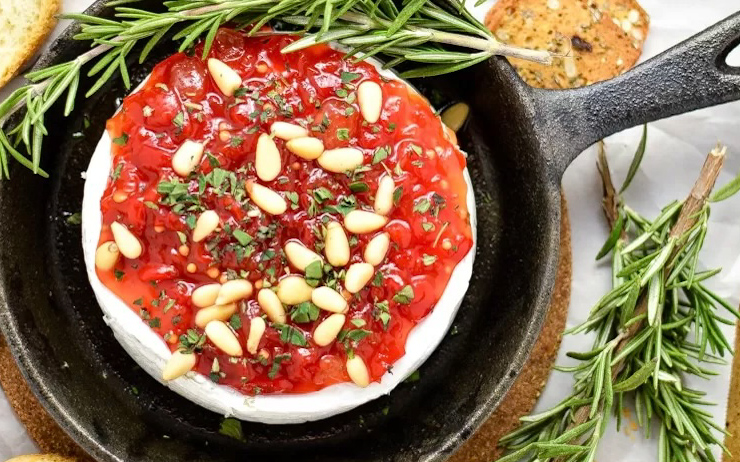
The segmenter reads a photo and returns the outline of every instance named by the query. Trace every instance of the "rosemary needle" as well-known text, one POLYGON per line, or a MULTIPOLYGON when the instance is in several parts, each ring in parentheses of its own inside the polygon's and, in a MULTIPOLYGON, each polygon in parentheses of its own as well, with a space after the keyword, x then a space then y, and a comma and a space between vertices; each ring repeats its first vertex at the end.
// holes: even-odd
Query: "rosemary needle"
POLYGON ((84 94, 89 97, 115 76, 120 77, 127 88, 131 86, 127 59, 137 45, 142 45, 137 59, 142 63, 167 35, 180 42, 179 51, 187 49, 200 39, 204 41, 204 57, 208 52, 219 27, 226 23, 260 34, 266 33, 263 26, 282 24, 281 31, 267 33, 283 33, 287 30, 303 36, 282 51, 293 52, 318 43, 337 42, 347 47, 349 56, 359 60, 380 54, 387 58, 386 65, 390 67, 406 62, 414 65, 401 76, 410 78, 444 74, 471 66, 495 55, 505 55, 546 63, 551 61, 550 52, 525 49, 501 43, 466 10, 463 0, 407 0, 400 7, 392 0, 174 0, 162 2, 167 11, 157 13, 131 7, 136 1, 114 0, 115 10, 114 20, 81 14, 69 14, 64 17, 80 22, 82 28, 73 38, 91 42, 92 48, 74 60, 31 72, 26 75, 29 82, 0 103, 0 178, 9 176, 8 156, 39 175, 48 176, 40 167, 43 137, 47 134, 43 115, 64 96, 64 115, 69 115, 74 108, 82 67, 93 64, 86 72, 97 79, 84 94), (20 118, 11 120, 11 116, 24 109, 20 118), (26 153, 19 152, 21 143, 26 153))
MULTIPOLYGON (((701 391, 688 388, 683 380, 687 374, 707 379, 716 374, 707 364, 724 364, 723 355, 732 349, 719 324, 732 323, 718 314, 720 307, 739 319, 740 313, 702 283, 720 271, 700 272, 696 270, 699 253, 703 245, 710 211, 708 201, 724 159, 726 149, 717 147, 710 153, 691 193, 685 201, 670 204, 652 221, 626 206, 612 183, 602 143, 599 158, 599 167, 604 187, 604 212, 613 230, 599 256, 612 255, 613 289, 597 303, 584 323, 571 329, 570 333, 595 331, 597 335, 591 352, 567 354, 580 362, 576 366, 557 369, 575 374, 573 394, 547 412, 521 419, 523 426, 501 439, 500 443, 509 452, 497 462, 557 460, 572 462, 593 462, 601 438, 612 413, 620 426, 624 396, 634 397, 637 422, 649 438, 653 418, 659 422, 657 461, 662 462, 685 461, 714 461, 713 446, 727 451, 722 442, 724 431, 722 424, 715 422, 701 391)), ((714 201, 727 199, 740 190, 739 176, 711 197, 714 201)), ((644 153, 646 129, 625 182, 627 186, 633 179, 644 153)))

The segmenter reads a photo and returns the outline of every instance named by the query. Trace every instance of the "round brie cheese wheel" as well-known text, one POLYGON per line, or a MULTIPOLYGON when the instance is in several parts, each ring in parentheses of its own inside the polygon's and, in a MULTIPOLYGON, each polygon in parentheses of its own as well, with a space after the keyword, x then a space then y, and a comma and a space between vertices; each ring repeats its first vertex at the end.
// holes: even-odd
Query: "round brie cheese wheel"
MULTIPOLYGON (((111 139, 106 131, 101 138, 93 154, 87 171, 82 210, 82 242, 87 273, 93 290, 103 312, 105 321, 128 354, 149 374, 175 392, 205 408, 228 417, 269 424, 292 424, 323 419, 352 409, 388 393, 420 367, 442 340, 451 325, 466 292, 471 278, 477 240, 476 233, 476 211, 472 184, 466 167, 463 172, 467 188, 466 200, 474 243, 464 258, 457 264, 441 297, 431 312, 412 329, 407 338, 404 355, 393 364, 393 373, 385 373, 379 382, 374 382, 363 388, 349 382, 334 384, 317 391, 298 394, 269 394, 248 396, 226 385, 218 385, 202 374, 192 372, 169 382, 162 381, 162 372, 171 354, 170 347, 129 307, 100 281, 96 273, 95 258, 102 223, 101 200, 106 188, 112 166, 111 139)), ((369 60, 386 79, 402 80, 392 72, 382 69, 379 62, 369 60)))

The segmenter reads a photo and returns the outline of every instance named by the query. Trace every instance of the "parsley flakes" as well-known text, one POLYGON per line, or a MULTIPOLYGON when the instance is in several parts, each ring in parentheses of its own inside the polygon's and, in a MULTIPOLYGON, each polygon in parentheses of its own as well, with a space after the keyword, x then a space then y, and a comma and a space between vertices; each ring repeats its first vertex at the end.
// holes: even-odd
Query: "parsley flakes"
POLYGON ((398 292, 393 296, 393 301, 402 304, 410 304, 413 299, 414 299, 415 295, 413 289, 410 285, 406 285, 398 292))

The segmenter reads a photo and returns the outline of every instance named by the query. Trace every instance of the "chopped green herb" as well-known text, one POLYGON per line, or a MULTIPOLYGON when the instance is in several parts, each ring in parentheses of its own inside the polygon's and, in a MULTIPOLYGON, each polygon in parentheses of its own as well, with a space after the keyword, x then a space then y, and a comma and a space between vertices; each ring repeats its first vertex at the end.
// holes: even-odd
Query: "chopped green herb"
POLYGON ((150 319, 148 323, 151 328, 157 328, 161 327, 161 322, 159 317, 154 317, 156 318, 150 319))
POLYGON ((369 191, 370 189, 367 183, 359 181, 356 181, 349 184, 349 189, 354 193, 360 193, 369 191))
POLYGON ((175 125, 180 131, 183 127, 184 123, 184 113, 181 111, 179 111, 172 120, 173 125, 175 125))
POLYGON ((413 289, 410 285, 406 285, 398 292, 394 295, 393 300, 398 303, 405 304, 410 304, 414 297, 414 293, 413 289))
POLYGON ((425 266, 429 266, 435 263, 437 259, 437 256, 425 254, 423 254, 422 259, 423 263, 425 266))
POLYGON ((361 74, 357 73, 343 71, 341 74, 341 79, 344 84, 349 83, 361 77, 361 74))
POLYGON ((383 281, 383 275, 381 271, 377 271, 374 276, 372 284, 374 286, 379 287, 382 285, 383 281))
POLYGON ((307 283, 313 287, 317 287, 320 282, 323 275, 323 269, 321 261, 314 261, 305 267, 305 278, 307 283))
POLYGON ((135 305, 142 306, 143 304, 143 298, 140 297, 132 302, 135 305))
POLYGON ((352 319, 350 322, 355 326, 359 328, 360 328, 366 325, 366 321, 365 320, 360 318, 355 318, 357 319, 352 319))
POLYGON ((253 240, 252 236, 245 232, 241 230, 238 229, 233 231, 233 235, 242 246, 245 246, 252 242, 253 240))
POLYGON ((73 225, 77 225, 81 224, 81 214, 80 212, 76 212, 67 217, 66 222, 68 224, 73 225))
POLYGON ((242 328, 242 321, 240 315, 236 314, 233 314, 229 320, 230 327, 231 326, 234 330, 238 330, 242 328))
POLYGON ((186 224, 190 229, 194 229, 198 220, 194 214, 189 214, 186 218, 186 224))
POLYGON ((286 324, 278 324, 274 326, 280 334, 280 339, 282 342, 304 347, 308 345, 304 333, 300 330, 293 326, 286 324))
POLYGON ((273 359, 272 365, 268 373, 268 378, 272 379, 276 376, 279 371, 282 362, 291 358, 291 354, 288 353, 276 355, 273 359))
POLYGON ((416 382, 420 380, 420 373, 417 369, 417 371, 415 371, 405 379, 404 383, 411 383, 416 382))
POLYGON ((119 162, 113 172, 111 176, 111 178, 113 181, 117 180, 120 176, 122 169, 124 165, 123 162, 119 162))
POLYGON ((425 232, 433 231, 435 229, 435 225, 432 223, 425 222, 421 224, 422 228, 425 232))
POLYGON ((330 190, 324 187, 320 187, 313 190, 313 195, 318 202, 321 203, 325 201, 334 199, 334 195, 332 194, 330 190))
POLYGON ((154 210, 158 210, 159 208, 158 204, 155 203, 151 201, 144 201, 144 205, 149 208, 154 210))
POLYGON ((230 437, 236 439, 240 441, 246 442, 242 429, 242 425, 240 421, 234 418, 225 418, 221 423, 219 433, 225 436, 230 437))
POLYGON ((340 140, 344 141, 349 140, 349 130, 346 128, 339 128, 341 129, 337 129, 336 134, 337 139, 340 140))
POLYGON ((399 202, 403 194, 403 186, 399 186, 397 187, 396 187, 393 193, 393 201, 394 205, 398 205, 399 202))
POLYGON ((299 207, 299 197, 298 193, 291 191, 286 193, 286 197, 290 200, 291 204, 291 209, 296 211, 299 207))
POLYGON ((125 274, 124 272, 117 269, 114 270, 114 275, 117 281, 121 281, 125 274))
POLYGON ((373 313, 374 318, 382 322, 385 331, 387 330, 389 322, 391 318, 389 307, 389 303, 386 299, 385 301, 375 303, 373 313))
POLYGON ((384 160, 388 157, 389 153, 389 149, 386 147, 380 147, 375 150, 372 161, 372 164, 376 164, 384 160))
POLYGON ((338 88, 335 90, 335 94, 339 97, 342 98, 346 98, 348 95, 349 94, 347 90, 343 88, 338 88))
POLYGON ((232 136, 230 140, 230 146, 235 147, 236 147, 240 146, 243 142, 243 138, 240 136, 232 136))
POLYGON ((320 311, 318 307, 310 301, 306 301, 299 304, 294 307, 290 314, 291 321, 298 323, 306 323, 314 321, 318 318, 320 311))
POLYGON ((129 138, 128 134, 122 132, 121 136, 112 139, 112 142, 117 145, 121 146, 126 145, 129 138))
POLYGON ((422 197, 422 198, 416 200, 413 209, 413 211, 422 214, 426 213, 431 207, 431 202, 426 197, 422 197))
POLYGON ((233 96, 237 98, 240 97, 245 96, 249 90, 245 87, 239 87, 234 91, 233 96))
POLYGON ((185 353, 191 353, 196 350, 199 350, 204 344, 206 340, 205 333, 199 334, 197 330, 193 329, 189 329, 186 333, 181 335, 179 339, 180 341, 180 349, 185 353))

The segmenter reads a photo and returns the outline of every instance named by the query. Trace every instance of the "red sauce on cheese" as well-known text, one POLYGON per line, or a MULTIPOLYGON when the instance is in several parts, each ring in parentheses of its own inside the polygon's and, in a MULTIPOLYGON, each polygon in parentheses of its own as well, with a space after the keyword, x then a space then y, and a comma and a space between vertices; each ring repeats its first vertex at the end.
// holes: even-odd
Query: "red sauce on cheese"
MULTIPOLYGON (((465 159, 453 143, 427 101, 402 82, 384 79, 371 64, 343 61, 341 53, 321 44, 297 53, 279 53, 294 37, 248 38, 237 32, 221 29, 208 56, 222 61, 241 75, 242 86, 233 97, 224 96, 210 75, 199 46, 192 56, 180 52, 159 63, 142 89, 124 100, 121 111, 108 122, 107 129, 113 141, 111 177, 101 202, 103 221, 100 244, 113 240, 109 225, 115 220, 127 226, 143 245, 143 255, 132 260, 121 257, 112 271, 98 271, 98 277, 168 343, 172 351, 188 346, 198 356, 195 370, 246 394, 311 392, 350 379, 344 367, 348 354, 362 357, 374 382, 402 356, 409 331, 435 307, 453 270, 472 247, 472 233, 466 206, 465 159), (351 263, 362 261, 366 242, 381 231, 390 232, 392 247, 370 283, 350 299, 344 328, 335 342, 321 348, 312 341, 312 330, 331 313, 319 309, 316 321, 296 322, 287 317, 294 335, 280 337, 281 327, 269 322, 258 347, 264 356, 250 355, 245 348, 251 318, 264 315, 254 296, 239 303, 238 313, 227 320, 243 347, 245 356, 233 359, 213 345, 194 324, 196 309, 189 296, 199 285, 244 277, 257 287, 275 287, 286 273, 302 274, 288 264, 282 249, 286 240, 295 239, 322 255, 322 231, 329 220, 342 221, 344 213, 353 208, 371 210, 379 178, 389 171, 396 183, 395 202, 384 230, 364 235, 350 235, 351 263), (279 193, 288 201, 288 210, 278 217, 259 212, 245 191, 246 179, 257 180, 254 167, 256 141, 277 120, 303 125, 329 149, 350 146, 363 150, 364 166, 345 175, 324 171, 316 161, 306 161, 290 153, 282 140, 275 138, 282 157, 282 171, 276 180, 262 184, 279 193), (383 96, 381 119, 372 125, 362 120, 355 89, 366 79, 381 84, 383 96), (172 155, 185 140, 204 142, 206 151, 194 172, 182 179, 172 169, 172 155), (203 210, 216 210, 222 225, 203 242, 192 242, 192 225, 203 210)), ((321 283, 342 289, 343 268, 329 268, 321 283)), ((289 314, 297 308, 285 307, 289 314)))

